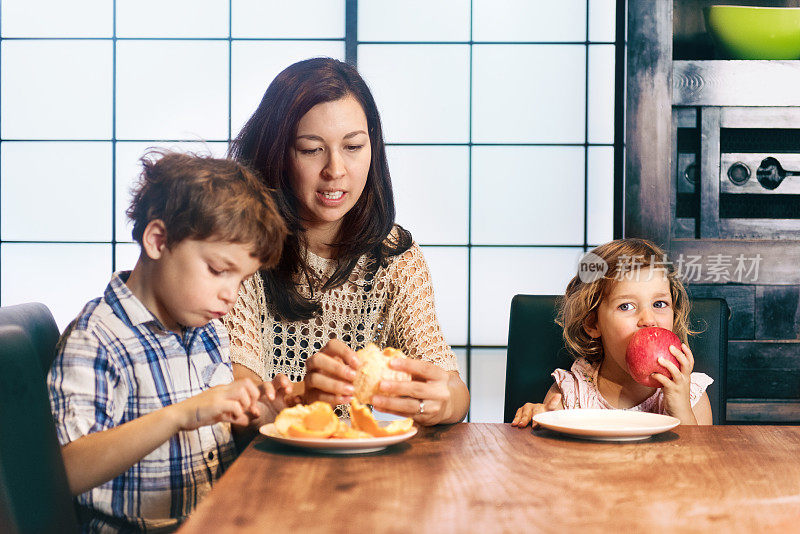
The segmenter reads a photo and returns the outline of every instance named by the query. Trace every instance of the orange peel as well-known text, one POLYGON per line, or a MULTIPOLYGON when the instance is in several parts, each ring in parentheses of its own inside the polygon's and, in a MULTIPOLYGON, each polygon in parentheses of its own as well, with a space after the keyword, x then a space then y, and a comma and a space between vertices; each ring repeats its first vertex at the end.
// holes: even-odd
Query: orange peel
POLYGON ((343 421, 339 421, 339 427, 330 438, 337 439, 366 439, 373 438, 373 436, 366 432, 353 428, 343 421))
POLYGON ((299 405, 282 410, 275 419, 274 426, 277 433, 286 437, 316 439, 370 439, 376 437, 388 437, 407 433, 413 426, 413 419, 409 418, 392 422, 385 426, 381 426, 374 418, 369 407, 353 399, 350 405, 351 419, 349 424, 338 419, 331 406, 324 402, 318 401, 308 405, 299 405))
POLYGON ((275 428, 282 435, 291 437, 325 439, 333 435, 339 427, 339 421, 330 405, 324 402, 318 401, 308 405, 300 405, 282 410, 275 420, 275 428))
POLYGON ((392 422, 386 426, 380 426, 373 416, 369 408, 353 399, 350 404, 351 421, 353 428, 366 432, 371 435, 377 437, 385 437, 403 434, 409 431, 413 425, 413 419, 409 418, 392 422))

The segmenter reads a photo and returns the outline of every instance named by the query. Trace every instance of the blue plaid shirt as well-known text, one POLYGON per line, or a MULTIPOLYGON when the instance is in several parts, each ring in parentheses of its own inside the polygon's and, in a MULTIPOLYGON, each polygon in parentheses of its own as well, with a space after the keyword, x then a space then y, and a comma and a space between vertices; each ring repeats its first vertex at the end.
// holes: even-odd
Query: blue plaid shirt
MULTIPOLYGON (((124 283, 130 272, 114 273, 102 297, 90 301, 62 335, 57 348, 57 355, 48 375, 48 387, 59 441, 63 445, 88 434, 113 428, 158 409, 189 398, 217 385, 232 382, 228 333, 218 319, 200 328, 186 328, 182 336, 167 330, 130 291, 124 283)), ((180 432, 118 477, 79 496, 78 501, 82 509, 89 512, 83 523, 83 531, 104 532, 146 529, 174 529, 195 507, 234 458, 235 451, 229 424, 220 423, 190 431, 180 432)))

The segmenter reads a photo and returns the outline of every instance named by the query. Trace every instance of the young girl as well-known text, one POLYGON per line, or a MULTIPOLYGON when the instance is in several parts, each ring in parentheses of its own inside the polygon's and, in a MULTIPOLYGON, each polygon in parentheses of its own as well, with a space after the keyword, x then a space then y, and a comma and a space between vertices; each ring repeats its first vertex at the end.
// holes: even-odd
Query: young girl
POLYGON ((234 376, 268 381, 282 372, 295 382, 294 391, 305 404, 317 400, 345 406, 350 401, 358 361, 353 350, 371 342, 400 349, 410 358, 395 361, 394 368, 413 375, 410 382, 385 381, 371 403, 377 410, 413 418, 421 426, 456 422, 463 418, 469 407, 469 393, 458 372, 455 355, 444 339, 435 314, 432 283, 422 252, 405 229, 395 224, 392 190, 378 109, 366 84, 353 66, 328 58, 314 58, 289 65, 269 86, 259 106, 232 144, 231 155, 256 167, 266 185, 272 189, 280 211, 290 230, 279 265, 248 280, 233 311, 224 318, 230 333, 234 376))
POLYGON ((567 347, 576 359, 569 372, 558 368, 552 374, 555 382, 546 395, 543 404, 527 403, 517 411, 511 425, 521 427, 531 424, 535 414, 550 410, 584 408, 624 409, 672 415, 680 420, 682 424, 712 424, 712 413, 706 389, 714 380, 702 373, 692 373, 694 358, 687 344, 689 304, 687 294, 675 271, 662 250, 652 243, 641 239, 620 239, 603 245, 591 251, 609 265, 605 276, 585 282, 577 275, 569 282, 559 310, 558 324, 563 327, 563 334, 567 347), (651 376, 663 386, 657 389, 637 383, 628 372, 625 355, 629 340, 639 328, 656 326, 672 330, 682 341, 681 347, 669 347, 681 367, 660 357, 658 362, 668 370, 669 376, 655 373, 651 376))

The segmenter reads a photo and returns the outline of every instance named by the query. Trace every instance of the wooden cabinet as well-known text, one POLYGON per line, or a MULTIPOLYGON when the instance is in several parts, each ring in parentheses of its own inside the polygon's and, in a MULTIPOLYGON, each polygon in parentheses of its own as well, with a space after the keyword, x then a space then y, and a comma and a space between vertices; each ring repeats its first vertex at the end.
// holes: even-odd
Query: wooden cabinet
MULTIPOLYGON (((800 176, 787 175, 776 189, 766 188, 767 172, 778 173, 770 157, 790 171, 800 169, 800 61, 741 61, 716 59, 713 44, 705 32, 702 8, 715 2, 704 0, 627 0, 624 236, 648 238, 668 248, 673 263, 695 261, 696 272, 685 278, 693 295, 726 297, 731 310, 727 387, 729 421, 800 422, 800 193, 800 176)), ((725 2, 743 5, 785 7, 800 7, 800 0, 784 1, 725 2)))

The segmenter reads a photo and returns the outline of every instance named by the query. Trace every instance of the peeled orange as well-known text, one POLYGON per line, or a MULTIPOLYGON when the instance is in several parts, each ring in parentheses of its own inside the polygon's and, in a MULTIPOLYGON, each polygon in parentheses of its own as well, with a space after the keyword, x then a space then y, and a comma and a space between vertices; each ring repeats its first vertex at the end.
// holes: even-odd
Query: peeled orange
POLYGON ((354 380, 355 398, 362 403, 370 403, 374 394, 378 393, 378 386, 382 380, 403 381, 411 381, 411 376, 404 372, 391 369, 388 365, 393 358, 407 358, 400 350, 392 348, 379 349, 375 344, 370 343, 356 353, 361 363, 354 380))

